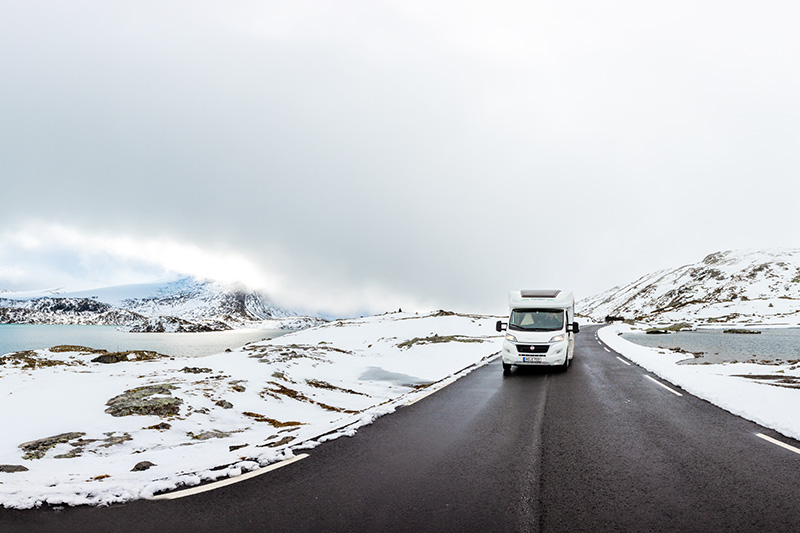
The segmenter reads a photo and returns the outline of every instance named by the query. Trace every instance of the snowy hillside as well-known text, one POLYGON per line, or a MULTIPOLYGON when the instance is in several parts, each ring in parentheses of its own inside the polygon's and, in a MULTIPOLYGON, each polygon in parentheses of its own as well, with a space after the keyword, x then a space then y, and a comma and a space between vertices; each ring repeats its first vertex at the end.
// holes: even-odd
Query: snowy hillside
POLYGON ((117 305, 121 308, 149 317, 172 316, 188 320, 205 320, 212 319, 230 323, 253 321, 275 318, 284 318, 292 314, 271 304, 265 295, 246 290, 242 287, 228 287, 216 282, 191 278, 183 278, 160 286, 152 284, 150 294, 129 295, 118 301, 117 305))
POLYGON ((578 313, 599 321, 610 315, 639 320, 673 322, 687 321, 694 323, 737 323, 800 324, 800 249, 757 251, 729 251, 713 253, 697 263, 659 271, 645 276, 625 286, 617 287, 578 302, 578 313))
POLYGON ((423 316, 401 313, 336 322, 203 358, 169 357, 146 351, 110 353, 81 346, 61 346, 0 356, 0 409, 4 414, 4 429, 0 434, 0 507, 27 508, 43 504, 105 504, 151 496, 156 492, 238 474, 279 460, 333 438, 353 435, 357 429, 415 399, 424 396, 491 360, 498 352, 499 337, 494 328, 495 317, 439 312, 423 316))
POLYGON ((145 317, 129 311, 115 308, 106 303, 82 298, 43 298, 24 300, 9 298, 0 298, 0 324, 12 324, 109 325, 132 326, 136 325, 143 321, 145 317))
POLYGON ((127 285, 77 292, 38 291, 21 293, 3 292, 0 298, 0 323, 39 324, 88 324, 126 326, 135 331, 209 331, 252 326, 264 320, 284 319, 295 328, 317 325, 322 320, 306 317, 296 317, 294 313, 277 307, 263 294, 235 286, 226 286, 217 282, 186 277, 167 282, 127 285))

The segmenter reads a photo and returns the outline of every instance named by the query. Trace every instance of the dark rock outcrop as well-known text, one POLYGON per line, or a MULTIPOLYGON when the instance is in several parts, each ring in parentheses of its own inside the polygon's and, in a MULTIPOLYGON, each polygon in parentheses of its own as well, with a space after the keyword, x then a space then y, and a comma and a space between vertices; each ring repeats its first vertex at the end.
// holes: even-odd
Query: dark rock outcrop
POLYGON ((22 465, 7 465, 3 464, 5 465, 0 465, 0 472, 5 473, 12 473, 28 471, 29 469, 22 465))
POLYGON ((147 470, 152 467, 157 465, 149 461, 142 461, 138 463, 131 469, 132 472, 143 471, 147 470))
POLYGON ((82 432, 71 432, 57 435, 20 444, 19 448, 26 452, 22 459, 30 460, 43 458, 48 450, 59 444, 68 442, 82 437, 86 434, 82 432))
POLYGON ((157 385, 144 386, 129 390, 122 394, 108 400, 105 412, 116 417, 134 415, 153 415, 163 417, 177 415, 183 402, 181 398, 171 397, 171 391, 175 389, 174 385, 166 383, 157 385))

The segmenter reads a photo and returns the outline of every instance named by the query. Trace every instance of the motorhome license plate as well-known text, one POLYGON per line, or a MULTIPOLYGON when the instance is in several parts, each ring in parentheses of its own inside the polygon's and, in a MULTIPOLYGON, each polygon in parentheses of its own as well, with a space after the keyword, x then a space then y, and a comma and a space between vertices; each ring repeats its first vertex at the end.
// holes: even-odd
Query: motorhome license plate
POLYGON ((536 357, 523 357, 523 362, 541 362, 541 359, 536 357))

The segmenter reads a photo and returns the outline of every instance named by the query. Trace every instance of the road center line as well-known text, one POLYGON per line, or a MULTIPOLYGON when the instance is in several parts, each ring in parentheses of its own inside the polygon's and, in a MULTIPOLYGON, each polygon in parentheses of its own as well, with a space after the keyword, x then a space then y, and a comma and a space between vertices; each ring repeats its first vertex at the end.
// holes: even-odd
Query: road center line
POLYGON ((625 364, 629 366, 632 364, 628 362, 620 357, 618 357, 616 358, 625 364))
POLYGON ((611 350, 604 346, 605 351, 609 352, 610 354, 611 352, 611 350))
POLYGON ((660 386, 674 394, 678 396, 682 396, 682 394, 665 385, 657 380, 647 375, 643 376, 650 380, 654 383, 660 386))
POLYGON ((791 451, 795 453, 800 454, 800 449, 782 442, 760 433, 756 433, 755 435, 760 438, 774 444, 791 451))
POLYGON ((228 478, 196 487, 157 495, 149 499, 153 500, 170 500, 177 499, 213 490, 258 476, 288 465, 308 457, 308 454, 300 454, 283 461, 237 476, 228 478))

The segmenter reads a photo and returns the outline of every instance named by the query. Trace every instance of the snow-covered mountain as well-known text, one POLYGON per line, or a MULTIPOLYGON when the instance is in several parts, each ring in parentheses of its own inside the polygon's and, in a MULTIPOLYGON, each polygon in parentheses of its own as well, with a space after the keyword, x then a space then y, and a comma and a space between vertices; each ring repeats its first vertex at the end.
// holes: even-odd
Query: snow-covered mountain
POLYGON ((133 326, 140 322, 144 317, 126 310, 115 308, 106 303, 83 298, 66 297, 62 298, 44 297, 32 299, 7 298, 0 298, 0 323, 35 324, 88 324, 133 326))
POLYGON ((610 316, 649 321, 708 323, 741 323, 800 324, 800 249, 758 251, 727 251, 710 254, 700 262, 671 269, 661 270, 647 275, 627 285, 617 287, 578 302, 579 314, 598 320, 610 316))
POLYGON ((0 294, 0 323, 49 324, 89 324, 127 326, 133 331, 207 331, 252 326, 265 320, 283 319, 294 328, 319 324, 321 320, 311 317, 297 317, 295 313, 275 306, 266 295, 237 286, 224 285, 213 281, 185 277, 180 279, 163 282, 124 285, 77 292, 38 291, 19 293, 5 291, 0 294))

